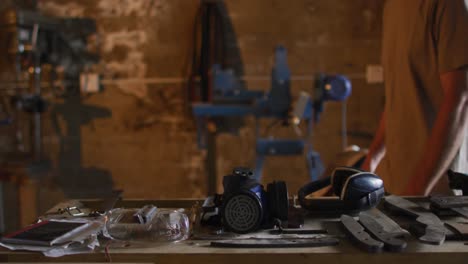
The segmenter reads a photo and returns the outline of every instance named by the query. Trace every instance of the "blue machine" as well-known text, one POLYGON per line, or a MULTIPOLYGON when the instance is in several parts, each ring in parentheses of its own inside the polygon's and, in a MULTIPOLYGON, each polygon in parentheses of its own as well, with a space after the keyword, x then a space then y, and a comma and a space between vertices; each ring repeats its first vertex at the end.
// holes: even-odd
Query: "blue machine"
POLYGON ((296 102, 292 112, 292 102, 290 88, 291 74, 287 62, 287 51, 283 46, 279 46, 275 49, 274 64, 271 76, 271 88, 269 92, 251 91, 240 88, 239 80, 234 74, 232 70, 222 70, 219 65, 213 65, 213 103, 196 103, 192 104, 192 110, 197 122, 197 131, 199 148, 206 148, 207 122, 211 120, 221 120, 236 117, 254 116, 256 120, 256 158, 255 177, 258 181, 261 179, 265 158, 269 156, 305 155, 311 180, 317 180, 324 169, 318 153, 314 151, 311 144, 312 124, 318 122, 320 114, 323 110, 323 102, 328 101, 343 101, 351 94, 351 83, 345 76, 320 74, 316 76, 314 98, 313 102, 307 93, 302 92, 296 102), (296 138, 274 138, 270 135, 261 136, 260 119, 273 119, 271 127, 275 124, 280 124, 293 127, 296 131, 300 131, 298 125, 303 122, 307 124, 305 134, 296 138))

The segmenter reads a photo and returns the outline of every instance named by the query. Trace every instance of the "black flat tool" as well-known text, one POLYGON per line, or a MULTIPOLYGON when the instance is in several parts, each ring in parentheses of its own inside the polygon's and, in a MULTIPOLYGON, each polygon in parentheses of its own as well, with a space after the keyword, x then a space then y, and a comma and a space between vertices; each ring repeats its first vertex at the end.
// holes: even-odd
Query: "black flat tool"
POLYGON ((230 240, 212 241, 209 245, 213 247, 234 248, 289 248, 308 247, 312 247, 333 246, 338 244, 339 240, 335 238, 329 237, 319 237, 321 238, 316 238, 300 239, 292 238, 284 239, 286 238, 278 239, 257 239, 253 238, 249 239, 236 239, 230 240))
POLYGON ((324 229, 275 229, 269 231, 269 234, 276 235, 286 234, 305 235, 320 234, 324 234, 324 235, 328 234, 328 231, 324 229))
POLYGON ((440 215, 444 214, 445 215, 451 215, 458 214, 468 219, 468 196, 443 196, 441 197, 431 197, 430 202, 431 209, 440 215))
POLYGON ((416 224, 412 224, 411 228, 419 233, 421 233, 419 238, 420 242, 437 245, 441 245, 445 240, 446 230, 442 221, 434 214, 423 208, 417 204, 403 198, 393 195, 389 196, 385 197, 385 204, 389 209, 394 210, 400 212, 405 215, 415 218, 416 224))
POLYGON ((436 196, 430 198, 431 206, 433 206, 437 208, 446 209, 457 208, 468 207, 468 196, 436 196))
POLYGON ((380 241, 373 239, 365 230, 363 226, 352 217, 347 215, 341 215, 341 222, 343 225, 347 234, 354 242, 359 247, 367 251, 372 253, 376 253, 381 252, 384 247, 384 243, 380 241))
POLYGON ((411 235, 410 234, 407 230, 403 228, 397 223, 385 214, 379 210, 375 208, 374 209, 366 211, 360 213, 360 215, 367 215, 372 218, 376 220, 379 224, 383 226, 384 231, 395 234, 398 236, 404 237, 408 237, 411 235))
POLYGON ((451 240, 464 240, 462 241, 468 240, 468 224, 467 222, 447 221, 446 224, 449 228, 449 230, 453 232, 453 233, 452 237, 449 237, 446 239, 451 240))
POLYGON ((385 219, 385 222, 381 221, 383 216, 380 216, 380 218, 373 217, 372 215, 365 213, 361 213, 359 216, 359 221, 366 229, 370 233, 378 240, 384 243, 384 248, 389 251, 396 252, 400 252, 407 247, 407 243, 403 240, 398 238, 406 234, 403 232, 389 232, 385 230, 391 228, 385 223, 388 221, 394 221, 390 219, 385 219))

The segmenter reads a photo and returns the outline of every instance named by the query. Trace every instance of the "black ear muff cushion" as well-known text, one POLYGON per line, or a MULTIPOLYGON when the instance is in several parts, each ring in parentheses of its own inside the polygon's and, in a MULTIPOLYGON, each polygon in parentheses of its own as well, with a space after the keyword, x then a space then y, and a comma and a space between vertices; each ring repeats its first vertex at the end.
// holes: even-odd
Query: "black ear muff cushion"
POLYGON ((332 172, 331 179, 331 183, 333 192, 336 196, 340 196, 341 197, 343 186, 349 177, 358 173, 363 172, 359 170, 354 168, 342 167, 338 167, 332 172))
POLYGON ((342 188, 343 188, 341 195, 341 200, 358 200, 367 195, 378 190, 383 188, 383 182, 381 178, 376 175, 371 173, 362 172, 349 177, 344 183, 342 188))
POLYGON ((288 214, 289 204, 287 187, 285 181, 275 181, 268 184, 267 187, 267 191, 269 207, 272 217, 280 219, 282 221, 288 221, 288 214))

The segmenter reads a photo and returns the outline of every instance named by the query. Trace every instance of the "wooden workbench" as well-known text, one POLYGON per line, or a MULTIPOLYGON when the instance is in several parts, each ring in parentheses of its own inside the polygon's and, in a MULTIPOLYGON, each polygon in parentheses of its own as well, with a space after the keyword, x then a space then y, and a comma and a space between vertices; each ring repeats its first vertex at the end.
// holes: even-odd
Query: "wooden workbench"
MULTIPOLYGON (((441 263, 445 264, 454 263, 468 263, 468 246, 459 241, 447 241, 441 246, 422 244, 413 238, 408 240, 408 247, 403 253, 392 253, 386 252, 374 254, 368 253, 356 247, 344 236, 340 236, 340 245, 329 247, 265 249, 240 249, 214 248, 209 246, 210 241, 189 240, 173 244, 144 247, 110 248, 109 252, 112 262, 129 263, 169 263, 174 264, 179 263, 183 264, 190 263, 211 264, 209 263, 262 264, 271 263, 276 264, 309 263, 321 263, 325 264, 338 263, 380 264, 389 263, 409 263, 413 264, 420 263, 441 263)), ((0 249, 0 262, 72 262, 76 263, 85 262, 105 262, 109 261, 103 250, 88 254, 73 255, 57 258, 48 258, 39 253, 0 249)), ((145 204, 153 204, 159 207, 176 207, 189 208, 197 200, 146 201, 127 200, 119 202, 118 207, 140 207, 145 204)), ((306 219, 306 227, 311 228, 325 228, 331 232, 339 232, 340 225, 337 219, 326 219, 315 216, 306 219)), ((86 206, 93 206, 94 201, 86 201, 86 206)))

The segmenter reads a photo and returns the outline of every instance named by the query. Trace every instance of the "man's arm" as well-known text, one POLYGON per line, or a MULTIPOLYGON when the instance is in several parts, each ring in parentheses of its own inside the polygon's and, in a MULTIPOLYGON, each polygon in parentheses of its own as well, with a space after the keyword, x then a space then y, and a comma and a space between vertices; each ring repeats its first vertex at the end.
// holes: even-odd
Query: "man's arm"
POLYGON ((444 174, 449 167, 462 143, 464 128, 466 124, 468 107, 468 72, 466 67, 463 69, 442 73, 440 75, 441 84, 444 92, 444 97, 428 140, 425 146, 425 150, 413 175, 406 189, 405 193, 410 194, 428 194, 444 174))
POLYGON ((362 166, 362 169, 367 171, 374 172, 376 168, 384 156, 385 154, 385 110, 381 116, 378 128, 374 137, 373 141, 370 146, 368 153, 364 162, 362 166))

